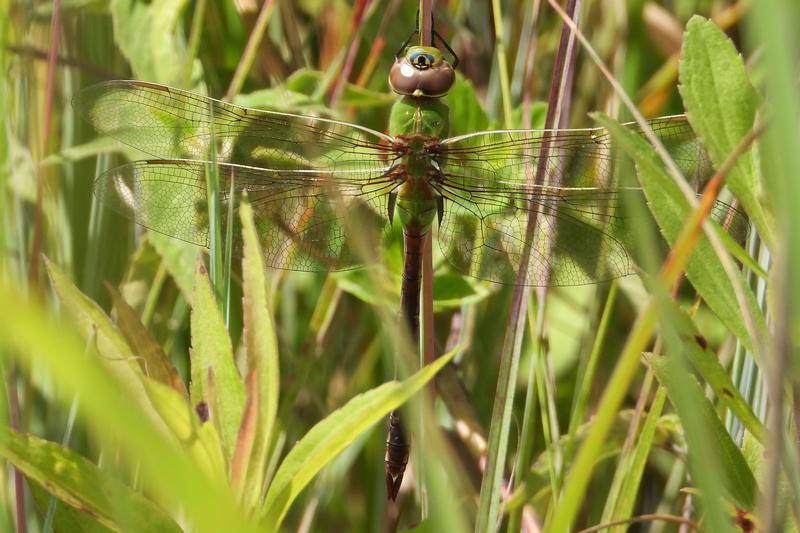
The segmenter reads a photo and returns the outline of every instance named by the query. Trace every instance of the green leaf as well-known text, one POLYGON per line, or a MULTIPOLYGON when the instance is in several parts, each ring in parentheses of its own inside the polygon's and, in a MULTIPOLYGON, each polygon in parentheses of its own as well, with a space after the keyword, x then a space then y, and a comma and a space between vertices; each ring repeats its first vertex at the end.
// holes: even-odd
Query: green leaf
POLYGON ((474 304, 484 299, 492 293, 491 289, 484 283, 480 282, 474 278, 451 273, 442 273, 434 276, 433 291, 433 306, 434 312, 439 312, 469 304, 474 304))
POLYGON ((314 426, 294 447, 287 455, 278 470, 268 491, 262 513, 262 524, 277 528, 280 524, 292 503, 303 489, 320 470, 361 434, 402 404, 424 386, 461 348, 456 348, 401 382, 392 381, 353 398, 345 405, 314 426))
POLYGON ((103 154, 120 152, 132 154, 141 154, 142 152, 128 148, 112 138, 107 136, 97 137, 85 143, 64 148, 57 154, 52 154, 46 157, 41 164, 46 165, 51 165, 78 161, 103 154))
POLYGON ((181 15, 189 0, 162 0, 154 2, 143 2, 136 0, 115 0, 110 3, 110 11, 113 19, 115 41, 129 62, 137 78, 175 85, 180 84, 181 69, 175 68, 176 62, 182 62, 186 51, 183 40, 179 38, 176 28, 181 22, 181 15))
MULTIPOLYGON (((666 171, 654 150, 641 135, 598 113, 594 118, 608 129, 622 149, 636 162, 638 178, 647 198, 648 205, 664 237, 670 245, 674 244, 691 211, 687 201, 677 185, 666 171)), ((715 252, 703 232, 685 268, 686 275, 703 299, 733 334, 737 336, 748 349, 753 350, 754 344, 746 327, 732 284, 715 252)), ((740 280, 750 312, 755 319, 758 333, 767 339, 768 331, 764 317, 748 284, 744 282, 744 276, 740 274, 740 280)), ((708 221, 721 231, 714 221, 708 221)))
POLYGON ((204 401, 210 412, 210 418, 216 426, 224 444, 227 458, 231 456, 236 446, 237 435, 242 418, 245 394, 243 382, 235 363, 231 342, 222 317, 205 268, 198 259, 191 319, 191 335, 192 339, 190 396, 194 407, 204 401))
MULTIPOLYGON (((90 514, 69 505, 66 505, 56 499, 56 503, 53 516, 53 531, 58 532, 81 533, 108 533, 116 530, 105 526, 90 514)), ((43 487, 34 481, 28 485, 33 497, 34 503, 40 515, 45 516, 48 510, 51 498, 56 498, 48 493, 43 487)), ((32 481, 31 477, 28 481, 32 481)))
POLYGON ((182 531, 172 518, 148 499, 100 471, 97 466, 70 450, 33 436, 18 433, 0 427, 0 453, 26 475, 64 502, 90 515, 108 528, 131 531, 182 531))
MULTIPOLYGON (((718 169, 746 135, 753 129, 758 105, 758 98, 748 78, 743 60, 732 42, 716 24, 700 16, 694 16, 687 25, 680 65, 680 90, 689 121, 718 169)), ((769 246, 774 245, 771 227, 760 201, 764 196, 752 149, 741 155, 727 178, 727 183, 732 192, 737 196, 769 246)))
POLYGON ((705 499, 717 498, 720 494, 716 489, 721 485, 739 508, 753 511, 758 493, 756 481, 741 451, 731 438, 710 401, 706 398, 697 380, 680 362, 681 353, 677 352, 683 344, 678 337, 667 332, 665 336, 667 343, 667 355, 650 357, 648 361, 658 380, 666 389, 671 403, 675 406, 684 429, 689 451, 689 464, 693 479, 705 493, 705 499))
POLYGON ((246 507, 251 507, 260 501, 265 479, 268 454, 277 412, 280 382, 277 340, 272 316, 268 305, 267 283, 264 275, 265 266, 253 218, 253 213, 249 203, 244 201, 240 209, 242 223, 244 256, 242 269, 243 281, 243 295, 244 341, 247 355, 248 371, 246 379, 246 404, 239 431, 231 471, 231 482, 246 507))
POLYGON ((454 136, 488 129, 489 123, 487 115, 480 103, 472 83, 457 72, 455 83, 446 96, 445 101, 450 109, 450 122, 449 135, 454 136))
POLYGON ((144 382, 146 390, 154 407, 178 442, 197 466, 207 474, 209 478, 223 484, 227 483, 227 471, 225 458, 220 438, 213 424, 201 422, 194 410, 189 404, 187 398, 176 392, 173 388, 153 380, 145 378, 144 382))
MULTIPOLYGON (((344 107, 356 106, 361 107, 389 107, 397 100, 393 94, 373 91, 347 82, 339 103, 344 107)), ((288 90, 292 92, 311 96, 317 91, 324 78, 324 73, 315 70, 301 69, 294 73, 288 78, 282 91, 288 90)), ((285 109, 285 101, 279 105, 281 109, 285 109)))
POLYGON ((763 443, 766 438, 766 430, 738 389, 733 383, 728 373, 719 361, 714 351, 708 346, 707 342, 687 313, 675 306, 672 311, 671 318, 671 324, 681 339, 687 358, 698 372, 711 387, 716 395, 757 439, 763 443))
POLYGON ((198 255, 198 247, 151 230, 147 235, 148 241, 163 259, 167 269, 187 301, 192 302, 195 260, 198 255))
POLYGON ((141 365, 146 375, 155 380, 172 387, 179 393, 188 399, 188 394, 177 370, 164 352, 162 348, 152 337, 147 329, 140 320, 135 310, 129 305, 118 291, 106 282, 106 288, 111 295, 117 318, 117 323, 130 346, 141 359, 141 365))

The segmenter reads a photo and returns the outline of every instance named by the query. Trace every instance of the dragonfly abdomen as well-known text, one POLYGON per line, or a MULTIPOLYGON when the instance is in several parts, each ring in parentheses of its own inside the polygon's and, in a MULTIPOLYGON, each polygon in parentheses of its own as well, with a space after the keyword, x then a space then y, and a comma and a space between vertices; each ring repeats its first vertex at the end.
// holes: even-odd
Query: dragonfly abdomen
POLYGON ((390 500, 395 501, 400 488, 408 461, 409 455, 409 445, 407 441, 398 416, 395 411, 391 411, 389 421, 389 428, 386 441, 385 467, 387 495, 390 500))

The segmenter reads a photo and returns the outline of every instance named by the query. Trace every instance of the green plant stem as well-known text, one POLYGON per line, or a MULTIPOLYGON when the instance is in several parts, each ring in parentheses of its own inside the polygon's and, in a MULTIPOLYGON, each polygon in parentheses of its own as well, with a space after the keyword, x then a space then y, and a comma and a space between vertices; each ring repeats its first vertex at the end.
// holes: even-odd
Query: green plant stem
POLYGON ((262 6, 253 29, 248 39, 248 41, 225 96, 225 101, 232 101, 235 96, 240 92, 246 77, 254 61, 256 51, 263 37, 274 8, 274 0, 265 0, 262 6))
POLYGON ((495 41, 496 59, 498 63, 504 126, 509 129, 513 127, 512 114, 511 94, 509 76, 507 62, 506 48, 501 7, 500 0, 492 0, 492 10, 494 23, 495 41))
POLYGON ((181 83, 184 88, 188 88, 191 81, 192 72, 195 59, 196 59, 203 27, 207 3, 207 0, 196 0, 187 48, 181 78, 181 83))

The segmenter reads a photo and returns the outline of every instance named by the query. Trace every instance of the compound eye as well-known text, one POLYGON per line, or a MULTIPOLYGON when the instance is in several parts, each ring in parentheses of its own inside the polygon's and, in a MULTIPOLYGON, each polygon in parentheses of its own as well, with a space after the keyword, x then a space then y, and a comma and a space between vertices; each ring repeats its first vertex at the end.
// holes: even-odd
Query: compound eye
POLYGON ((423 52, 415 52, 410 55, 410 59, 413 64, 419 68, 424 69, 431 67, 435 61, 435 57, 431 54, 423 52))

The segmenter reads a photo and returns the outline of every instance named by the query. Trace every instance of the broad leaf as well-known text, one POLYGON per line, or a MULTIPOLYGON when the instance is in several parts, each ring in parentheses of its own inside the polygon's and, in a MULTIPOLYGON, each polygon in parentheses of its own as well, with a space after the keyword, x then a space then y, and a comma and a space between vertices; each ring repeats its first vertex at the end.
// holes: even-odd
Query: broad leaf
POLYGON ((41 306, 22 296, 19 291, 0 280, 0 311, 13 309, 13 319, 0 320, 0 355, 13 356, 23 366, 58 378, 59 386, 53 389, 58 400, 67 408, 77 395, 80 399, 79 415, 86 427, 102 446, 120 450, 128 466, 136 466, 147 493, 158 497, 160 505, 178 507, 193 529, 204 532, 233 531, 256 531, 237 505, 227 485, 212 481, 172 442, 167 440, 167 428, 152 408, 148 397, 139 398, 126 392, 124 381, 95 357, 87 356, 85 348, 72 329, 51 319, 41 306))
MULTIPOLYGON (((72 318, 84 340, 96 350, 102 363, 126 385, 126 392, 143 405, 149 403, 142 382, 144 376, 138 356, 132 352, 126 341, 109 318, 98 305, 78 290, 64 273, 53 263, 46 259, 45 261, 52 285, 62 305, 72 318)), ((154 416, 153 421, 161 422, 154 416)))
POLYGON ((136 311, 129 305, 118 291, 106 282, 106 287, 111 295, 117 318, 117 323, 122 333, 135 353, 140 357, 141 364, 146 375, 155 380, 172 387, 179 393, 188 399, 188 393, 176 369, 159 344, 152 337, 147 329, 142 323, 136 311))
MULTIPOLYGON (((720 167, 741 141, 754 127, 758 102, 757 95, 748 78, 743 59, 732 42, 715 23, 696 15, 687 24, 680 65, 680 91, 689 120, 716 167, 720 167)), ((727 183, 732 192, 736 195, 768 244, 773 245, 772 231, 760 201, 764 197, 752 149, 741 155, 727 178, 727 183)))

